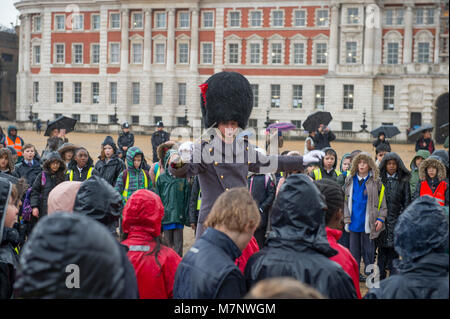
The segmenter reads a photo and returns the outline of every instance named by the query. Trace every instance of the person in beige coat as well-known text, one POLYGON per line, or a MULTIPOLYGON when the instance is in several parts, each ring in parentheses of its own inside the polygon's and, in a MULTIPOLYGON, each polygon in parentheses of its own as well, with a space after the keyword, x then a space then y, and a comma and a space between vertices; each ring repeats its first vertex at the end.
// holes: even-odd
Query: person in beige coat
MULTIPOLYGON (((350 172, 345 180, 344 189, 345 194, 344 215, 345 230, 350 234, 350 251, 360 266, 362 256, 366 270, 366 276, 369 272, 367 266, 374 264, 375 258, 375 245, 374 241, 385 228, 385 222, 387 215, 387 209, 383 185, 379 176, 379 171, 375 162, 368 153, 362 152, 353 159, 350 172)), ((364 276, 360 276, 360 281, 365 281, 364 276)))

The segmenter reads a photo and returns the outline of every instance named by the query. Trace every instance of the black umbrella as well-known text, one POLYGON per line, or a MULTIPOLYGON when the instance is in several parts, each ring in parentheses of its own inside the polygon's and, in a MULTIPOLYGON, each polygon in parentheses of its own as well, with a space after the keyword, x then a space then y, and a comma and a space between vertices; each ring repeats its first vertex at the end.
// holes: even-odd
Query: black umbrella
POLYGON ((440 129, 444 129, 449 127, 449 122, 446 123, 440 126, 440 129))
POLYGON ((396 126, 392 125, 381 125, 381 126, 371 131, 371 133, 373 136, 374 137, 378 137, 379 135, 379 133, 383 132, 386 138, 391 138, 401 133, 399 129, 396 126))
POLYGON ((59 129, 65 129, 67 134, 68 133, 74 131, 75 124, 77 123, 77 120, 63 116, 60 116, 55 120, 48 123, 46 131, 44 136, 50 136, 51 131, 56 128, 59 129))
POLYGON ((425 124, 413 130, 408 134, 408 138, 417 137, 415 136, 427 130, 431 130, 433 129, 433 125, 431 124, 425 124))
POLYGON ((303 128, 307 131, 316 131, 320 124, 324 124, 326 126, 329 124, 332 119, 331 113, 330 112, 322 111, 318 111, 309 115, 303 123, 303 128))

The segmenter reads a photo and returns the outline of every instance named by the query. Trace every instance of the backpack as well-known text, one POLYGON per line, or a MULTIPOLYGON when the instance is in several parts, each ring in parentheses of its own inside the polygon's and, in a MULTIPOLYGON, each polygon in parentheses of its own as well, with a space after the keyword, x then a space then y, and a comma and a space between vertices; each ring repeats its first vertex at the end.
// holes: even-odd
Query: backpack
MULTIPOLYGON (((122 178, 122 182, 125 188, 126 181, 128 176, 128 169, 126 169, 123 171, 122 178)), ((151 186, 153 187, 153 185, 151 185, 151 180, 149 174, 147 170, 143 170, 146 176, 148 181, 149 181, 151 186)))

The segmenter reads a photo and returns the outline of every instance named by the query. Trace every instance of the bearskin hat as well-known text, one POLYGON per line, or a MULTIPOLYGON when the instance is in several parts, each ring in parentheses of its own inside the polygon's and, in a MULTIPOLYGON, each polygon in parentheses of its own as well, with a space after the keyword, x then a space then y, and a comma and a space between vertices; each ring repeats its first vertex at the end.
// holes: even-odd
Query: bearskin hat
POLYGON ((236 72, 228 72, 224 71, 213 75, 201 86, 201 109, 205 127, 217 127, 220 122, 234 121, 238 122, 238 126, 243 129, 246 127, 253 107, 253 95, 250 83, 244 76, 236 72))

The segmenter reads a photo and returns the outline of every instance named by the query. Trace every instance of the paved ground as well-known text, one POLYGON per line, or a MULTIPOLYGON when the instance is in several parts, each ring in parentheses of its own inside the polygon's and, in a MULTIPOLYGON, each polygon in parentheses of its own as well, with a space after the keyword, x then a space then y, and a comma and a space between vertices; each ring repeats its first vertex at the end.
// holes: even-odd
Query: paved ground
MULTIPOLYGON (((106 134, 81 133, 71 133, 67 135, 69 142, 73 143, 77 145, 81 145, 87 148, 92 158, 96 161, 97 157, 100 153, 101 144, 104 140, 106 134)), ((331 142, 332 146, 337 152, 339 159, 343 154, 357 149, 368 152, 375 157, 375 150, 371 143, 336 142, 331 142)), ((23 138, 25 142, 34 144, 37 148, 40 155, 46 144, 48 138, 31 131, 20 131, 19 135, 23 138)), ((397 152, 404 161, 407 168, 409 168, 409 164, 415 153, 413 144, 391 144, 392 151, 397 152)), ((135 145, 142 149, 148 162, 152 163, 152 150, 150 136, 140 135, 135 135, 135 145)), ((186 227, 184 230, 184 254, 190 248, 194 241, 194 231, 190 228, 186 227)), ((285 141, 284 146, 280 151, 289 150, 297 150, 303 153, 304 147, 304 141, 285 141)), ((364 282, 361 285, 361 292, 363 296, 367 291, 364 282)), ((119 134, 111 134, 116 142, 119 134)), ((437 149, 443 149, 443 145, 437 145, 437 149)))

